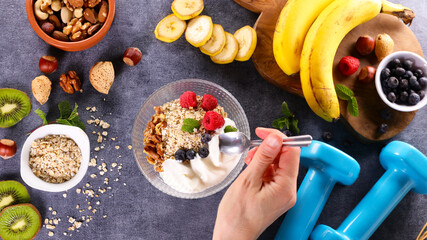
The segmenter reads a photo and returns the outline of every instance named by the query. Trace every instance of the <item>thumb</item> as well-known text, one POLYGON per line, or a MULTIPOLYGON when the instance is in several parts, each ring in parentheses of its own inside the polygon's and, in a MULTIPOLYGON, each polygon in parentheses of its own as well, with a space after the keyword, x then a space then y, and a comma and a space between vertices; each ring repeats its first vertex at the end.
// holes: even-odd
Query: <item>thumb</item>
POLYGON ((250 165, 247 167, 248 173, 256 179, 262 179, 263 176, 266 170, 274 161, 280 152, 282 147, 282 136, 276 133, 269 134, 258 148, 252 160, 250 165))

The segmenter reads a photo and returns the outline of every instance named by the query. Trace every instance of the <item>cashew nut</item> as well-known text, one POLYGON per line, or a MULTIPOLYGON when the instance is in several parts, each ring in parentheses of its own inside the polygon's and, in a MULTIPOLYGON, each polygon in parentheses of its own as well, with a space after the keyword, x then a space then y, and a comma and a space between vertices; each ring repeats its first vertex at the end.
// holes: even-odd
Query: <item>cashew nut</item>
POLYGON ((74 17, 79 18, 81 18, 83 15, 83 8, 76 8, 74 11, 74 17))
POLYGON ((44 12, 41 10, 42 0, 37 0, 34 5, 34 12, 37 19, 41 21, 42 20, 46 20, 49 16, 49 14, 44 12))
POLYGON ((56 12, 61 10, 62 5, 60 1, 61 0, 53 0, 51 5, 51 9, 56 12))

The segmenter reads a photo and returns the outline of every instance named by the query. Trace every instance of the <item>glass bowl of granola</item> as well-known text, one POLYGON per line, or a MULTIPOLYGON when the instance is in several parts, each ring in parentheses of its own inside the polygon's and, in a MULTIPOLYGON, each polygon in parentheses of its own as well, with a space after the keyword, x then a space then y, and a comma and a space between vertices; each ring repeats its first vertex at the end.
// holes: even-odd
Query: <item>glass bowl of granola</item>
POLYGON ((207 197, 223 189, 233 181, 243 168, 246 153, 239 155, 225 155, 219 151, 218 135, 228 131, 239 131, 250 137, 250 130, 248 121, 244 111, 240 104, 227 90, 216 84, 208 81, 196 79, 187 79, 173 82, 159 89, 150 96, 142 106, 135 120, 132 133, 132 139, 134 154, 138 165, 143 174, 152 185, 161 191, 169 195, 181 198, 192 199, 207 197))

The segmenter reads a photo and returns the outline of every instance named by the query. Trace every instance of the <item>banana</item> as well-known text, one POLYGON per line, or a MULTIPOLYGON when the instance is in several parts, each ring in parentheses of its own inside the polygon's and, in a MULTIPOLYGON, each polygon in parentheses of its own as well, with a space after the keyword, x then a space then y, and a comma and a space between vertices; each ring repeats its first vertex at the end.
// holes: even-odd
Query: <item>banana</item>
POLYGON ((220 64, 227 64, 233 62, 238 52, 239 47, 238 44, 237 40, 235 38, 231 33, 225 32, 226 36, 226 41, 225 45, 220 53, 214 56, 211 56, 211 60, 215 63, 220 64))
POLYGON ((203 11, 204 7, 204 5, 203 0, 174 0, 171 6, 171 8, 173 12, 176 16, 182 20, 188 20, 197 16, 203 11))
POLYGON ((211 38, 210 38, 206 44, 200 47, 201 52, 205 54, 210 56, 214 56, 220 53, 225 45, 226 41, 226 37, 225 32, 222 26, 218 24, 213 24, 213 30, 211 38))
POLYGON ((277 63, 284 73, 291 75, 297 73, 300 68, 300 57, 306 35, 310 27, 316 19, 317 17, 333 0, 288 0, 288 1, 282 10, 277 22, 275 29, 273 41, 273 52, 277 63))
POLYGON ((186 24, 187 25, 185 21, 181 20, 173 14, 170 14, 161 20, 157 25, 154 32, 157 39, 161 41, 169 43, 179 39, 184 32, 186 28, 186 24))
POLYGON ((205 15, 201 15, 194 18, 189 21, 185 34, 186 39, 189 43, 195 47, 200 47, 206 44, 211 37, 212 35, 213 29, 213 25, 211 17, 205 15))
POLYGON ((234 34, 234 36, 238 43, 239 47, 239 49, 237 54, 235 58, 236 61, 246 61, 250 59, 255 50, 257 43, 257 34, 255 30, 251 27, 247 25, 237 30, 234 34))
POLYGON ((339 103, 335 90, 333 79, 333 61, 339 45, 347 33, 360 24, 370 20, 382 12, 390 14, 402 18, 405 23, 410 23, 415 15, 411 9, 383 0, 335 0, 323 10, 310 28, 305 39, 301 56, 300 67, 300 78, 304 96, 311 109, 319 116, 328 121, 332 121, 339 118, 340 114, 339 103))

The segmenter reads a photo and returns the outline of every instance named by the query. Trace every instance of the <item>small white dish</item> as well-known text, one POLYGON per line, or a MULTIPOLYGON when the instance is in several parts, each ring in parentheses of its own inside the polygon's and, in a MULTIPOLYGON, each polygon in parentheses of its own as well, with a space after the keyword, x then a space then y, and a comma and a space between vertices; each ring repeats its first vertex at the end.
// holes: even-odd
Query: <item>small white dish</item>
POLYGON ((20 171, 21 177, 26 184, 33 188, 49 192, 61 192, 72 188, 80 182, 86 174, 88 167, 90 155, 90 144, 89 139, 85 132, 78 127, 56 124, 50 124, 37 129, 28 137, 23 146, 21 153, 21 162, 20 171), (80 149, 82 154, 81 165, 76 175, 68 181, 58 184, 46 182, 35 175, 32 171, 28 163, 29 159, 31 146, 34 140, 44 137, 48 135, 65 135, 73 140, 77 144, 80 149))
MULTIPOLYGON (((381 61, 377 69, 375 77, 375 83, 377 91, 380 97, 383 101, 385 103, 390 107, 398 111, 405 112, 410 112, 418 110, 423 107, 427 104, 427 95, 417 104, 412 106, 408 105, 403 105, 395 103, 390 102, 384 92, 382 88, 381 81, 381 72, 393 59, 397 58, 401 60, 404 59, 410 59, 414 61, 414 68, 418 68, 422 70, 424 74, 427 74, 427 61, 419 55, 412 52, 404 51, 399 51, 393 53, 389 55, 381 61)), ((426 87, 424 87, 423 91, 427 91, 426 87)))

